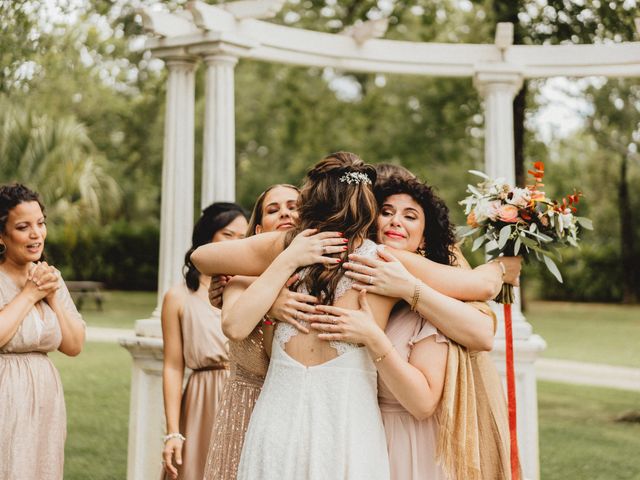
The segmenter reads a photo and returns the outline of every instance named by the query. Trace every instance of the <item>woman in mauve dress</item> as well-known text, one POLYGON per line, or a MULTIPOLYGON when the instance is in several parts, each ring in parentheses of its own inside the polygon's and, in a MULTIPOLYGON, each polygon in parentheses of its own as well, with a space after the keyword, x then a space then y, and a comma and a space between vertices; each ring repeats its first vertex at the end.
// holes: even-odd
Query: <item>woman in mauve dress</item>
MULTIPOLYGON (((211 433, 204 477, 205 480, 236 480, 238 466, 246 432, 253 409, 261 390, 267 370, 269 361, 263 345, 263 331, 261 325, 253 325, 242 338, 234 340, 235 334, 231 332, 229 343, 229 358, 231 374, 225 385, 220 404, 211 433)), ((286 184, 278 184, 270 187, 258 197, 252 213, 247 232, 247 236, 265 232, 284 231, 291 229, 297 220, 297 211, 298 187, 286 184)), ((283 288, 278 302, 273 307, 278 316, 285 316, 291 302, 297 302, 296 293, 283 288)), ((219 297, 229 278, 225 277, 217 283, 217 291, 212 291, 212 297, 219 297)))
POLYGON ((58 271, 42 260, 47 230, 44 208, 37 194, 21 184, 0 185, 0 479, 16 479, 59 480, 63 479, 64 447, 66 435, 66 414, 63 390, 58 372, 46 354, 56 350, 70 356, 77 356, 82 348, 85 336, 85 326, 58 271))
POLYGON ((219 242, 244 237, 247 223, 244 210, 238 204, 219 202, 207 207, 193 229, 192 246, 185 256, 185 282, 171 288, 164 296, 161 316, 164 346, 163 387, 167 433, 163 452, 164 478, 191 480, 202 480, 211 431, 225 381, 229 374, 227 340, 221 331, 220 310, 210 305, 207 294, 211 278, 200 274, 190 261, 190 255, 198 246, 212 242, 219 242), (182 389, 185 366, 192 370, 183 393, 182 389))
MULTIPOLYGON (((318 316, 313 327, 323 332, 322 338, 329 340, 345 340, 365 344, 373 352, 386 352, 377 364, 379 376, 379 402, 387 438, 392 480, 451 479, 508 479, 508 439, 506 435, 506 406, 496 371, 486 353, 492 346, 495 318, 485 303, 469 305, 439 294, 417 280, 390 253, 380 250, 381 260, 370 260, 355 256, 346 265, 349 277, 360 282, 354 289, 403 298, 405 302, 394 309, 384 333, 375 323, 364 301, 360 312, 323 308, 330 316, 318 316), (452 342, 440 332, 439 328, 458 343, 452 342), (463 344, 475 351, 470 355, 463 344)), ((378 239, 386 245, 402 250, 417 251, 439 263, 469 266, 454 245, 454 238, 446 207, 427 185, 406 176, 386 178, 376 189, 380 210, 377 228, 378 239)), ((504 267, 503 281, 517 283, 521 260, 507 257, 500 260, 504 267)))

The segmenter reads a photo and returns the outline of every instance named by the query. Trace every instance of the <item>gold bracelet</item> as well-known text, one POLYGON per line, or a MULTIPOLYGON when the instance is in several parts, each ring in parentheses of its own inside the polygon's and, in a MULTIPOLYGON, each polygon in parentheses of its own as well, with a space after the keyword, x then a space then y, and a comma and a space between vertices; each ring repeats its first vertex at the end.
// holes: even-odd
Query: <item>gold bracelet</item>
POLYGON ((417 279, 416 278, 416 283, 414 289, 411 305, 410 307, 411 311, 415 311, 418 302, 420 297, 421 289, 421 281, 417 279))
POLYGON ((393 346, 390 348, 384 353, 378 357, 374 359, 374 363, 378 363, 385 359, 386 356, 392 351, 394 347, 393 346))
POLYGON ((500 267, 502 272, 502 276, 501 278, 503 283, 506 275, 506 268, 503 263, 498 259, 494 259, 493 262, 499 264, 500 267))

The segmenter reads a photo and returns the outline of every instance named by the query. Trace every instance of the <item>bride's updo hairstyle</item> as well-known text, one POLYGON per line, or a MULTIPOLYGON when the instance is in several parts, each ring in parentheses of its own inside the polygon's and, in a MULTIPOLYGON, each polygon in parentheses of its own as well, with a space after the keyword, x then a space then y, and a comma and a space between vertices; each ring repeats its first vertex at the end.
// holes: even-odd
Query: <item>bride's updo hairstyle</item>
MULTIPOLYGON (((348 240, 347 251, 332 255, 345 261, 348 255, 367 238, 368 231, 377 218, 377 204, 373 189, 376 179, 376 171, 374 167, 365 163, 355 154, 347 152, 337 152, 327 156, 315 165, 308 173, 298 199, 298 210, 299 218, 297 227, 288 233, 286 239, 287 246, 298 232, 308 229, 316 229, 320 232, 327 231, 339 231, 348 240)), ((333 304, 336 287, 344 272, 339 262, 333 265, 314 264, 307 268, 307 274, 299 283, 304 284, 309 293, 319 298, 321 304, 333 304)))

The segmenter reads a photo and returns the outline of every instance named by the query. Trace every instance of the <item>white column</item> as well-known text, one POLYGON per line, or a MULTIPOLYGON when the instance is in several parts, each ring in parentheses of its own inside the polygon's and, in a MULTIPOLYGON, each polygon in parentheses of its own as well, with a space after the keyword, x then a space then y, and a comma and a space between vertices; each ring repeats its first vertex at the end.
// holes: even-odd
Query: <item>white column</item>
POLYGON ((164 432, 164 416, 162 390, 162 345, 159 315, 163 295, 173 285, 180 282, 184 256, 190 245, 194 211, 194 128, 195 58, 168 52, 157 52, 157 56, 165 58, 168 71, 165 122, 161 200, 161 219, 158 294, 158 306, 149 319, 137 320, 135 326, 136 337, 120 339, 120 344, 129 351, 133 358, 129 422, 127 480, 143 480, 160 478, 161 468, 162 436, 164 432))
POLYGON ((158 306, 160 306, 165 292, 173 285, 180 282, 184 256, 190 245, 194 212, 194 114, 195 92, 195 59, 187 57, 170 57, 166 59, 168 71, 163 160, 161 203, 161 222, 158 291, 158 306))
POLYGON ((235 112, 234 89, 234 68, 238 60, 236 56, 224 53, 218 53, 204 56, 204 60, 206 64, 205 106, 201 204, 203 209, 214 201, 235 201, 235 112))
MULTIPOLYGON (((486 64, 478 67, 473 83, 485 100, 485 171, 492 178, 502 177, 511 184, 515 184, 515 168, 513 126, 513 100, 522 85, 523 77, 518 71, 505 64, 486 64)), ((532 327, 521 313, 519 288, 516 288, 516 301, 512 308, 516 381, 517 423, 520 458, 526 479, 535 480, 539 479, 538 417, 535 360, 546 347, 544 340, 539 336, 532 333, 532 327)), ((505 379, 505 351, 504 320, 501 305, 492 305, 498 317, 498 328, 493 355, 499 372, 505 379)))

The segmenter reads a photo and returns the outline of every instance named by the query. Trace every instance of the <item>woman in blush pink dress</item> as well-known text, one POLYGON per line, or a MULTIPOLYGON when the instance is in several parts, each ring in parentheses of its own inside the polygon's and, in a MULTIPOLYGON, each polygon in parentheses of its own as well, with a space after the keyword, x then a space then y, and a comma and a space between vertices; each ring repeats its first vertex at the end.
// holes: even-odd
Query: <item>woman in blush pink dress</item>
MULTIPOLYGON (((384 332, 374 323, 363 294, 359 312, 318 306, 329 315, 315 316, 317 323, 311 326, 322 332, 325 340, 340 340, 365 344, 375 358, 379 376, 379 399, 389 451, 392 480, 453 479, 507 479, 509 472, 502 467, 508 459, 504 431, 491 435, 491 429, 504 425, 505 404, 498 383, 485 362, 468 362, 469 355, 461 352, 462 347, 446 338, 437 327, 457 341, 477 351, 489 350, 492 345, 495 319, 485 304, 467 304, 442 295, 417 280, 390 253, 379 250, 380 261, 353 256, 349 259, 361 264, 347 263, 348 276, 360 282, 354 289, 402 298, 406 301, 394 310, 384 332), (469 403, 466 410, 457 405, 456 395, 469 403), (492 410, 481 404, 487 399, 492 401, 492 410), (492 388, 495 394, 487 395, 486 387, 492 388), (480 439, 485 440, 480 452, 480 439)), ((396 249, 419 252, 437 262, 447 264, 464 263, 456 259, 452 229, 445 204, 434 195, 430 188, 414 179, 391 177, 375 188, 380 208, 377 226, 378 241, 396 249)), ((520 268, 520 258, 503 258, 504 281, 516 283, 520 268)))

